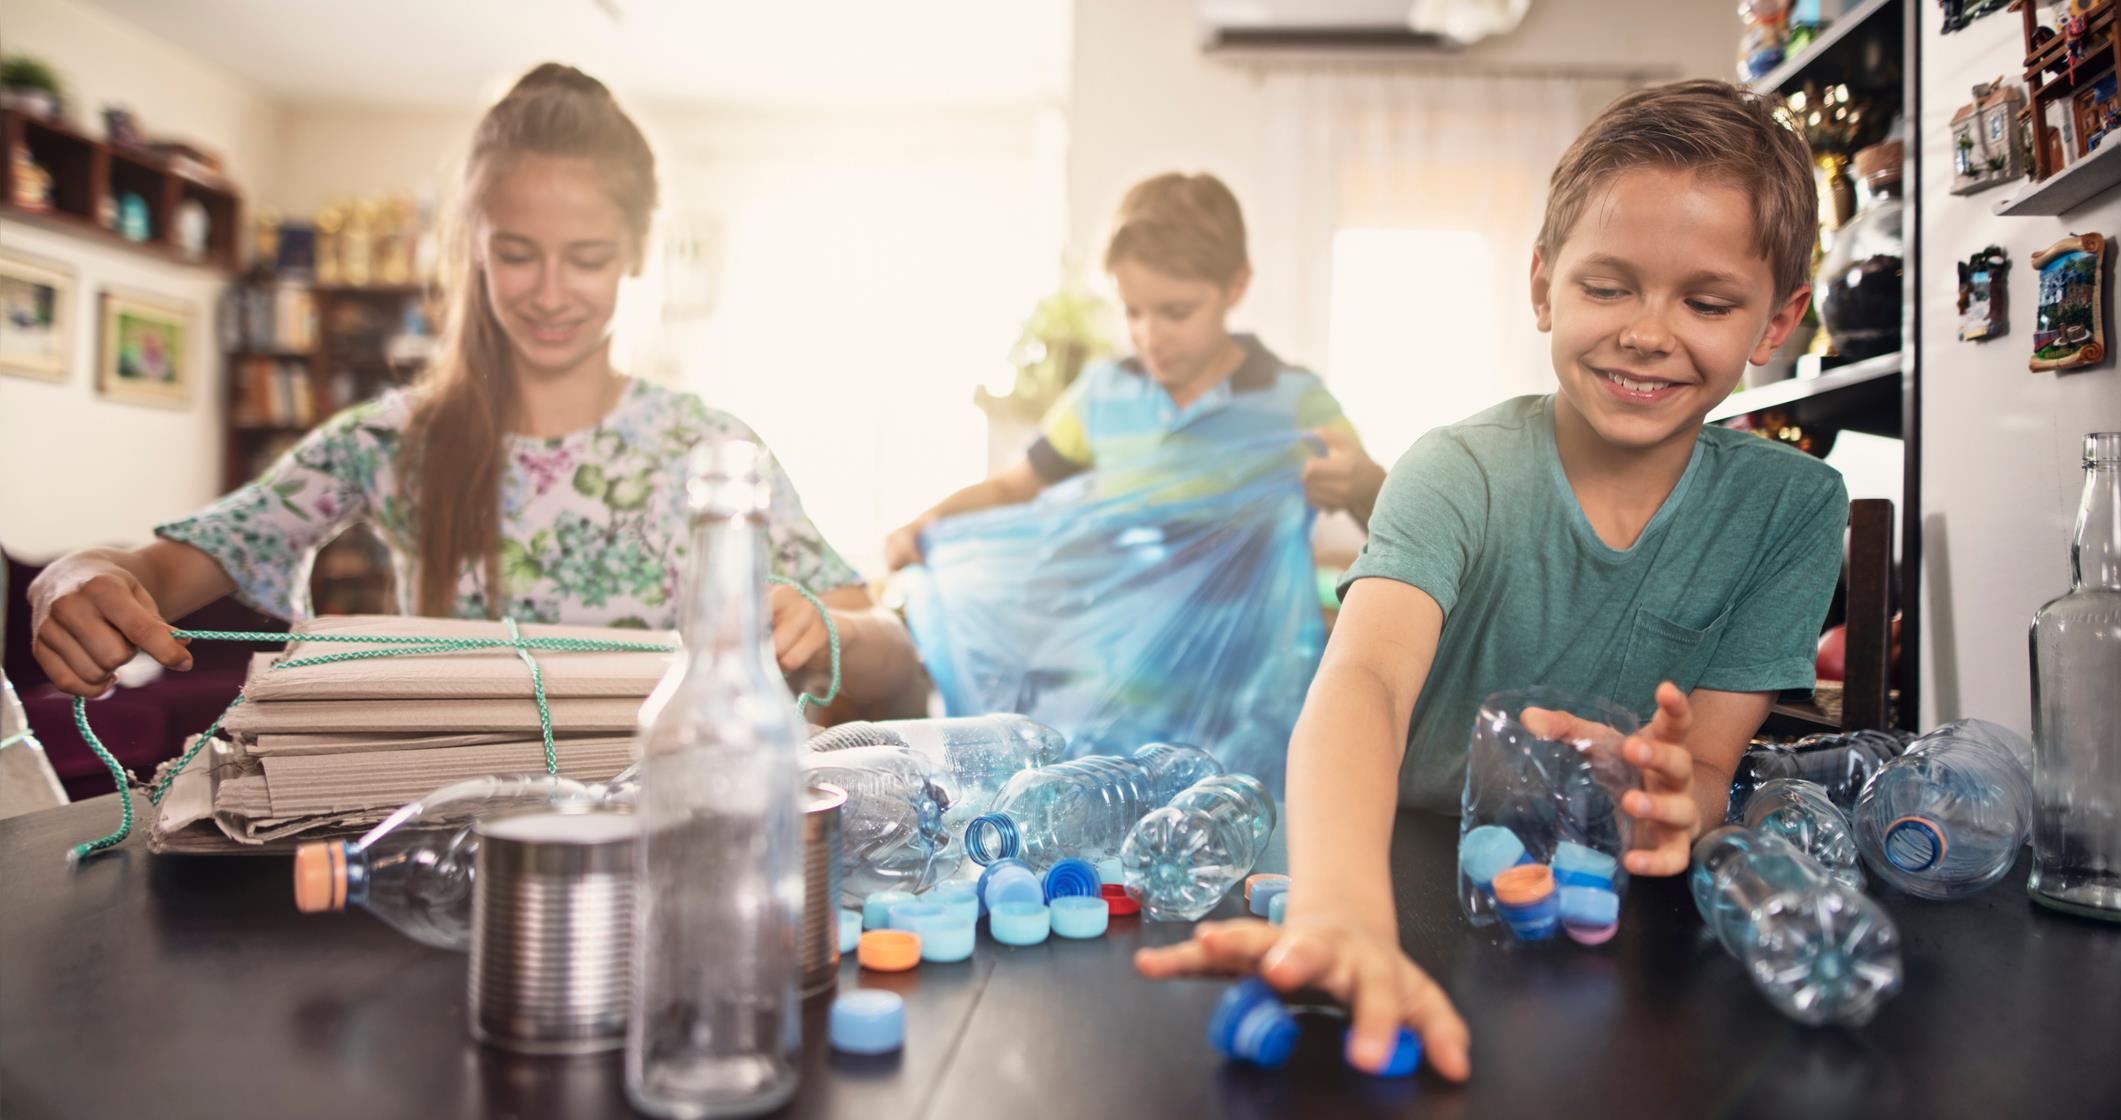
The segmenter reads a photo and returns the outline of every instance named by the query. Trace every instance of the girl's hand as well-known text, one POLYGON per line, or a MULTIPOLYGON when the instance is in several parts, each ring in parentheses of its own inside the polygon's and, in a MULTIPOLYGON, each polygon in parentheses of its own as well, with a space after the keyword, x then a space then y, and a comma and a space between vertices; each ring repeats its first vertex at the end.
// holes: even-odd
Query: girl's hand
POLYGON ((152 596, 130 571, 94 554, 75 554, 50 564, 26 589, 31 612, 32 654, 57 689, 80 696, 97 697, 113 687, 112 672, 132 659, 142 649, 167 668, 187 672, 193 664, 185 643, 173 637, 152 596))
POLYGON ((791 586, 775 584, 770 589, 769 602, 770 626, 774 651, 783 674, 791 674, 807 668, 826 668, 829 663, 829 636, 820 613, 791 586))

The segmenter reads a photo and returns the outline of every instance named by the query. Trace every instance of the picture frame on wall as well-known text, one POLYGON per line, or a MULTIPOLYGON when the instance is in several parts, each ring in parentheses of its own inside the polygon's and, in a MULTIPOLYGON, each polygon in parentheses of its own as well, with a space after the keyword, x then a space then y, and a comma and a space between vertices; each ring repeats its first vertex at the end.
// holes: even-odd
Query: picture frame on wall
POLYGON ((72 273, 59 264, 8 252, 0 252, 0 374, 61 383, 68 379, 71 364, 76 285, 72 273))
POLYGON ((2101 234, 2071 235, 2032 255, 2031 262, 2039 277, 2030 371, 2037 373, 2095 364, 2106 356, 2103 327, 2105 298, 2104 287, 2108 242, 2101 234))
POLYGON ((100 396, 116 401, 180 408, 189 403, 194 375, 191 365, 191 346, 198 326, 196 312, 188 306, 119 291, 104 291, 100 300, 97 387, 100 396))

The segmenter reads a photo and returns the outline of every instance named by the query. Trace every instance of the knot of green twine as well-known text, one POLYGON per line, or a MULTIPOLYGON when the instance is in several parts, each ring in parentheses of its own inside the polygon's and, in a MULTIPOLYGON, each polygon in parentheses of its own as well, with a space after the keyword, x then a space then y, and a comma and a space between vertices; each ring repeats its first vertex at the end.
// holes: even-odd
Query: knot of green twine
MULTIPOLYGON (((212 641, 342 643, 396 647, 319 654, 275 663, 274 670, 415 654, 444 653, 493 648, 513 648, 530 671, 548 774, 557 774, 556 744, 541 669, 530 651, 569 652, 674 652, 680 648, 669 644, 558 637, 523 637, 514 618, 502 618, 508 636, 499 638, 447 638, 432 636, 381 636, 287 632, 210 631, 172 629, 173 638, 212 641)), ((77 696, 72 704, 76 727, 96 758, 108 768, 121 799, 121 820, 116 830, 105 836, 73 846, 68 853, 69 864, 125 841, 135 823, 130 784, 126 772, 95 735, 87 719, 86 700, 77 696)), ((827 631, 830 660, 830 685, 822 698, 803 691, 796 700, 800 711, 827 706, 838 697, 842 684, 842 649, 836 622, 822 600, 801 584, 783 577, 769 576, 768 583, 792 587, 819 615, 827 631)), ((227 715, 246 700, 241 691, 148 791, 149 801, 158 808, 175 779, 218 732, 227 715)), ((1 746, 35 738, 26 731, 3 742, 1 746)))

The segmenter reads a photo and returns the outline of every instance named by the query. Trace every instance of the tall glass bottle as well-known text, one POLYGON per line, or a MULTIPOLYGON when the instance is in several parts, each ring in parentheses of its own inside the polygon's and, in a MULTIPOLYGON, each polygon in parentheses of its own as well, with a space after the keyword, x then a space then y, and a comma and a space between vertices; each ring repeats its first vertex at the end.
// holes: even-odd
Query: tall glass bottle
POLYGON ((772 656, 765 604, 766 538, 770 467, 762 448, 744 441, 710 443, 694 455, 689 504, 693 519, 682 655, 642 709, 642 760, 636 811, 640 819, 631 1012, 626 1045, 626 1093, 637 1110, 659 1117, 749 1116, 772 1110, 791 1098, 798 1082, 800 1054, 797 935, 803 895, 797 761, 805 727, 772 656))
POLYGON ((2066 911, 2121 922, 2121 687, 2121 505, 2121 432, 2101 432, 2086 436, 2083 460, 2086 476, 2072 545, 2072 590, 2038 609, 2030 630, 2035 761, 2034 859, 2028 887, 2033 900, 2066 911))

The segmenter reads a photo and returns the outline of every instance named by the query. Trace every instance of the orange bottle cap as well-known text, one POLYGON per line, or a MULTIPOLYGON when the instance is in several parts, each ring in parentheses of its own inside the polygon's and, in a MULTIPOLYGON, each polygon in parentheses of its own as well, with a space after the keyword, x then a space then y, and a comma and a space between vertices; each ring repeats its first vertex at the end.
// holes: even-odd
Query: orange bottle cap
POLYGON ((900 930, 873 930, 863 933, 858 944, 857 955, 861 967, 876 971, 893 972, 913 969, 919 963, 921 950, 919 936, 913 932, 900 930))
POLYGON ((294 861, 294 893, 298 909, 307 914, 343 910, 346 899, 346 873, 345 846, 343 841, 306 842, 298 847, 294 861))
POLYGON ((1550 868, 1542 864, 1522 864, 1498 873, 1491 882, 1491 890, 1496 900, 1506 905, 1517 906, 1531 905, 1551 895, 1555 889, 1553 874, 1550 868))
POLYGON ((1255 885, 1268 881, 1289 882, 1289 876, 1275 873, 1259 873, 1246 877, 1244 889, 1244 898, 1246 902, 1250 902, 1255 885))

